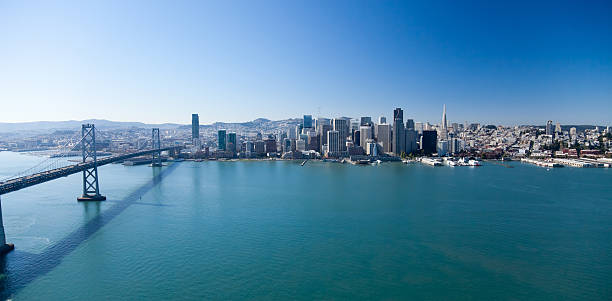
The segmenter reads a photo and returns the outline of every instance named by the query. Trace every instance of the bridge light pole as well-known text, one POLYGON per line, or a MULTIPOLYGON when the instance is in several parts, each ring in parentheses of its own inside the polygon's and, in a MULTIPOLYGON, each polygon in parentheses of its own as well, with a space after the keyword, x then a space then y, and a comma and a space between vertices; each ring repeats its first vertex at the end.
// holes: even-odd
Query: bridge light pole
POLYGON ((152 131, 152 148, 155 150, 159 150, 157 151, 152 153, 152 161, 151 166, 154 167, 160 167, 162 166, 161 159, 161 144, 160 137, 159 128, 153 128, 152 131))
POLYGON ((88 159, 93 160, 93 167, 83 170, 83 195, 77 198, 78 201, 101 201, 106 200, 105 196, 100 195, 99 190, 98 178, 97 161, 96 151, 95 130, 94 124, 82 124, 82 164, 86 164, 88 159))

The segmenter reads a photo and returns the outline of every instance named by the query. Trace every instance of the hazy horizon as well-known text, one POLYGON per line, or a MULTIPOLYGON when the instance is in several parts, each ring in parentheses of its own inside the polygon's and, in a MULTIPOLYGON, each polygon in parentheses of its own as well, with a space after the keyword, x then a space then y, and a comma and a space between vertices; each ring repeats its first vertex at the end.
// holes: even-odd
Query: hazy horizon
POLYGON ((450 122, 477 122, 489 124, 543 124, 548 120, 565 124, 610 124, 612 91, 612 3, 604 1, 585 4, 577 2, 544 3, 520 2, 505 3, 440 1, 435 3, 334 1, 330 2, 253 2, 243 1, 215 2, 184 1, 173 3, 134 1, 77 2, 0 2, 0 80, 1 122, 64 121, 69 120, 100 119, 153 124, 168 123, 189 124, 191 113, 199 113, 201 123, 250 121, 260 117, 277 120, 308 114, 315 116, 386 116, 390 121, 394 107, 404 108, 404 117, 426 122, 439 122, 444 104, 450 122))

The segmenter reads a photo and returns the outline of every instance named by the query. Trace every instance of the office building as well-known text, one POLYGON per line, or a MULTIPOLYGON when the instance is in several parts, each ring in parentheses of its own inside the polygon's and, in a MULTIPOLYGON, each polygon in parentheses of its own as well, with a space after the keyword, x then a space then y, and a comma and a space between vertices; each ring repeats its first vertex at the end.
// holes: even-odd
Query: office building
POLYGON ((322 146, 327 144, 327 132, 328 132, 334 128, 330 125, 332 124, 321 124, 320 128, 317 130, 319 131, 318 133, 320 137, 320 145, 322 146))
POLYGON ((422 122, 416 122, 415 125, 415 129, 419 135, 422 134, 423 130, 424 130, 424 126, 422 122))
POLYGON ((445 156, 448 154, 449 150, 449 145, 448 140, 439 140, 437 144, 437 152, 438 156, 445 156))
POLYGON ((545 131, 546 135, 554 135, 553 126, 553 122, 552 120, 548 120, 546 126, 545 131))
POLYGON ((199 140, 200 137, 199 132, 199 115, 197 114, 192 114, 192 140, 194 141, 199 140))
POLYGON ((331 125, 330 119, 326 118, 322 118, 320 117, 315 120, 315 129, 318 131, 320 131, 323 125, 331 125))
POLYGON ((303 118, 303 128, 311 128, 313 127, 312 122, 312 115, 304 115, 303 118))
POLYGON ((414 119, 407 119, 406 122, 406 128, 407 130, 411 129, 416 130, 415 128, 415 124, 413 120, 414 119))
POLYGON ((421 138, 421 144, 420 142, 422 152, 427 155, 431 155, 437 151, 437 132, 434 130, 424 130, 422 135, 421 138))
POLYGON ((218 150, 225 151, 227 150, 226 143, 227 134, 226 130, 222 129, 220 130, 218 130, 218 150))
POLYGON ((265 144, 263 140, 258 140, 254 142, 254 152, 259 156, 265 154, 265 144))
POLYGON ((232 152, 236 152, 237 146, 237 137, 235 132, 231 132, 227 134, 227 150, 232 152))
POLYGON ((277 151, 277 147, 276 140, 272 138, 268 138, 264 140, 264 144, 265 152, 268 153, 276 153, 277 151))
POLYGON ((244 143, 245 149, 245 153, 247 156, 251 156, 254 151, 254 145, 252 141, 247 141, 244 143))
POLYGON ((360 136, 361 138, 361 133, 358 129, 357 131, 354 131, 352 137, 353 144, 356 146, 360 146, 361 145, 360 136))
POLYGON ((386 124, 386 117, 382 116, 379 117, 379 122, 377 123, 382 124, 386 124))
POLYGON ((403 110, 400 108, 396 108, 393 113, 393 134, 392 132, 393 140, 392 145, 393 149, 393 153, 398 156, 405 152, 405 138, 403 118, 403 110))
POLYGON ((349 133, 348 128, 349 130, 349 124, 347 118, 336 118, 334 119, 333 120, 333 130, 338 132, 339 142, 339 151, 345 151, 346 149, 346 137, 347 139, 349 133))
POLYGON ((406 154, 417 153, 418 148, 417 147, 417 132, 412 128, 405 130, 405 144, 406 142, 405 150, 406 154))
POLYGON ((340 132, 336 130, 331 130, 327 132, 327 138, 328 152, 333 154, 337 154, 341 151, 340 144, 340 132))
POLYGON ((571 127, 569 132, 570 134, 570 136, 576 136, 577 132, 577 129, 575 127, 571 127))
POLYGON ((440 139, 442 140, 446 140, 448 137, 448 124, 446 114, 446 106, 444 103, 443 107, 443 111, 441 123, 440 134, 440 139))
POLYGON ((371 117, 361 117, 360 120, 360 126, 371 125, 372 123, 371 117))
POLYGON ((291 140, 288 138, 284 138, 282 142, 282 151, 283 153, 291 151, 291 140))
POLYGON ((370 156, 377 156, 378 154, 378 146, 376 142, 372 139, 369 139, 363 143, 365 143, 365 153, 370 156))
POLYGON ((382 123, 377 125, 376 126, 376 138, 378 142, 381 146, 384 153, 388 153, 392 151, 391 146, 391 124, 382 123))
POLYGON ((359 141, 360 141, 359 146, 363 147, 367 154, 367 142, 373 138, 372 127, 368 124, 365 125, 361 126, 359 132, 360 132, 360 136, 359 141))
POLYGON ((296 150, 299 151, 305 151, 306 149, 306 141, 304 140, 297 140, 296 143, 296 150))

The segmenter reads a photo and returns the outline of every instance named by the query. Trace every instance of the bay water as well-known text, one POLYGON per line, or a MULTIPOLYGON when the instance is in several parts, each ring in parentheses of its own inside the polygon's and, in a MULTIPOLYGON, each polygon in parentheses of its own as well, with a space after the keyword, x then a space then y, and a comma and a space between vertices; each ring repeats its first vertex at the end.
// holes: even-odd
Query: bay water
MULTIPOLYGON (((369 167, 309 160, 303 167, 298 161, 173 162, 163 167, 108 165, 99 168, 101 193, 109 200, 97 203, 77 203, 83 185, 80 173, 2 196, 2 208, 7 241, 15 244, 15 250, 3 258, 0 282, 3 298, 17 300, 226 300, 249 299, 278 300, 373 300, 603 300, 612 298, 612 169, 542 168, 517 162, 509 163, 512 169, 486 162, 482 167, 431 167, 418 164, 386 163, 369 167)), ((0 178, 19 171, 41 161, 40 157, 0 151, 0 178)))

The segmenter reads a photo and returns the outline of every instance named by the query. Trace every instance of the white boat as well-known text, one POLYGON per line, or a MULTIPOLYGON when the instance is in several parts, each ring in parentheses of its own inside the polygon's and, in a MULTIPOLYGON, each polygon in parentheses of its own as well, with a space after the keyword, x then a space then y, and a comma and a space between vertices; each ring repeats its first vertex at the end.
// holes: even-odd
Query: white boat
POLYGON ((422 158, 421 161, 422 163, 433 166, 442 166, 442 162, 440 160, 429 158, 422 158))
POLYGON ((468 162, 469 166, 481 166, 480 162, 476 160, 469 160, 468 162))

